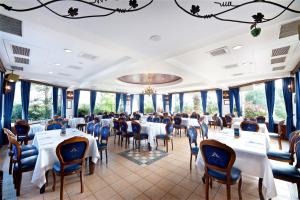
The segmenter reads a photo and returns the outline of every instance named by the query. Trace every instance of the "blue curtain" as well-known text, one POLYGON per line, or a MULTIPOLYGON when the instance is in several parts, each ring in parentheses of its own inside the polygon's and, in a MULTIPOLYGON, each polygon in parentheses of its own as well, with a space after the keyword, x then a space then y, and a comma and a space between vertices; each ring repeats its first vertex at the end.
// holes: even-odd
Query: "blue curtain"
POLYGON ((97 92, 95 91, 90 91, 90 113, 93 114, 94 114, 95 103, 96 101, 97 92))
POLYGON ((13 107, 15 91, 15 82, 11 82, 7 83, 9 84, 11 88, 11 92, 5 94, 4 97, 4 128, 11 129, 11 120, 13 107))
POLYGON ((133 113, 133 104, 134 96, 132 93, 130 96, 130 110, 131 112, 129 113, 133 113))
POLYGON ((140 113, 144 113, 144 94, 140 94, 139 97, 139 111, 140 113))
POLYGON ((229 91, 229 100, 230 106, 229 104, 230 108, 230 114, 233 115, 233 111, 234 99, 234 94, 232 88, 230 88, 229 91))
POLYGON ((126 112, 126 108, 127 98, 127 94, 123 94, 122 97, 123 102, 123 106, 124 112, 126 112))
POLYGON ((66 88, 62 88, 62 107, 61 111, 62 109, 61 113, 63 118, 66 118, 67 101, 67 90, 66 88))
POLYGON ((2 116, 3 106, 2 108, 3 100, 3 95, 4 79, 4 74, 2 71, 0 74, 0 148, 4 143, 5 145, 5 134, 3 133, 2 126, 2 116))
POLYGON ((78 110, 79 100, 80 94, 80 90, 76 89, 78 90, 74 90, 74 117, 78 117, 78 110))
POLYGON ((57 115, 58 113, 58 88, 53 86, 52 96, 53 98, 53 115, 57 115))
POLYGON ((222 108, 223 94, 221 89, 217 89, 216 92, 218 106, 219 116, 222 117, 222 108))
POLYGON ((167 112, 166 109, 166 95, 162 95, 163 107, 163 111, 166 112, 167 112))
POLYGON ((172 94, 167 95, 169 96, 169 112, 171 115, 172 111, 172 94))
POLYGON ((29 112, 29 108, 30 94, 31 82, 22 80, 21 83, 21 93, 22 109, 22 118, 27 121, 28 121, 29 112))
POLYGON ((296 129, 299 130, 300 130, 300 71, 297 71, 296 74, 295 84, 296 92, 296 129))
POLYGON ((286 126, 287 138, 289 138, 289 134, 292 132, 293 122, 293 106, 292 95, 292 91, 290 92, 288 87, 291 83, 292 85, 293 78, 289 77, 290 78, 286 78, 282 79, 283 94, 284 98, 286 111, 287 115, 286 122, 286 126))
POLYGON ((181 114, 183 111, 183 107, 184 97, 184 93, 179 93, 180 109, 181 114))
POLYGON ((237 88, 232 88, 232 91, 234 96, 236 108, 238 116, 238 117, 242 116, 241 108, 240 103, 240 99, 239 90, 241 89, 237 88))
POLYGON ((121 96, 121 94, 120 93, 116 93, 116 103, 115 112, 118 113, 119 107, 121 96))
POLYGON ((268 81, 270 82, 265 82, 265 91, 267 104, 268 112, 269 123, 268 124, 268 128, 270 132, 274 132, 274 124, 273 115, 275 99, 275 82, 273 81, 268 81))
POLYGON ((154 111, 155 113, 157 109, 157 95, 156 94, 152 94, 152 99, 154 111))
POLYGON ((200 94, 201 92, 201 97, 202 105, 203 113, 206 113, 207 101, 207 91, 201 91, 200 94))

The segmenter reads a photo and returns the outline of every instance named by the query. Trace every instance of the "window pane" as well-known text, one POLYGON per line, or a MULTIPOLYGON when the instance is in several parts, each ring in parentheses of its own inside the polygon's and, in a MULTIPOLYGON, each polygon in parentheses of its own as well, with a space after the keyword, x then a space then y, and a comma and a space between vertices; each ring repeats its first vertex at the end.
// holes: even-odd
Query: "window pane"
POLYGON ((46 119, 50 119, 52 114, 52 87, 49 86, 32 83, 31 86, 30 96, 29 111, 29 120, 35 121, 40 120, 46 119))
POLYGON ((19 80, 17 83, 16 81, 15 89, 15 93, 13 106, 12 117, 11 121, 14 122, 18 119, 22 119, 22 112, 21 95, 21 84, 19 80))
POLYGON ((159 95, 158 93, 157 98, 157 112, 163 113, 163 106, 162 95, 159 95))
POLYGON ((209 114, 214 115, 212 114, 217 114, 218 112, 217 98, 216 93, 215 91, 208 91, 207 98, 207 109, 206 109, 209 114))
POLYGON ((81 116, 88 115, 90 112, 90 91, 86 91, 82 90, 80 92, 79 102, 78 111, 78 115, 81 116))
POLYGON ((153 113, 154 111, 152 99, 152 96, 150 95, 144 95, 144 112, 147 113, 153 113))
POLYGON ((115 94, 113 93, 107 93, 97 92, 96 103, 94 112, 97 114, 99 113, 108 112, 114 112, 115 110, 115 94))
POLYGON ((131 111, 135 112, 139 111, 139 95, 134 95, 133 106, 133 110, 131 111))
POLYGON ((282 79, 280 79, 275 81, 275 99, 274 116, 274 120, 277 121, 285 120, 286 118, 286 112, 284 99, 283 95, 282 84, 282 79))
POLYGON ((57 115, 60 115, 61 117, 62 113, 62 90, 60 87, 58 90, 58 111, 57 115))
POLYGON ((172 97, 172 112, 175 113, 179 113, 180 112, 179 99, 179 94, 173 94, 172 97))
POLYGON ((194 92, 196 93, 185 93, 184 96, 184 101, 183 112, 190 114, 195 111, 195 112, 200 113, 202 113, 202 109, 201 102, 200 93, 198 92, 194 92))

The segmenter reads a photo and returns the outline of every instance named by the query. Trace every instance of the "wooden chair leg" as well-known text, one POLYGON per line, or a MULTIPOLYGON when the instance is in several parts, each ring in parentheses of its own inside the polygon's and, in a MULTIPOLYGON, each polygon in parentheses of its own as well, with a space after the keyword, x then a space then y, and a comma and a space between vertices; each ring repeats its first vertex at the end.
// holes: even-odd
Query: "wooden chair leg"
POLYGON ((297 184, 297 189, 298 195, 298 199, 300 199, 300 182, 298 183, 297 184))
POLYGON ((100 158, 102 162, 102 148, 100 151, 100 158))
POLYGON ((230 187, 230 185, 226 185, 227 195, 227 200, 231 200, 230 187))
POLYGON ((18 172, 17 175, 17 196, 20 196, 21 185, 22 179, 22 172, 18 172))
POLYGON ((242 200, 242 195, 241 191, 242 183, 242 177, 241 175, 238 185, 238 190, 239 200, 242 200))
POLYGON ((262 191, 262 186, 263 178, 259 178, 258 187, 259 195, 260 199, 264 199, 262 191))
POLYGON ((52 170, 53 182, 52 191, 55 191, 56 183, 56 176, 54 170, 52 170))
POLYGON ((173 151, 173 137, 171 140, 172 149, 173 151))
POLYGON ((108 163, 107 156, 107 147, 105 150, 106 160, 106 165, 108 163))
POLYGON ((156 137, 156 151, 158 148, 158 139, 156 137))
POLYGON ((85 192, 84 191, 83 178, 83 173, 81 169, 80 173, 80 177, 81 187, 81 193, 85 192))
POLYGON ((278 141, 279 149, 282 150, 282 145, 280 136, 279 135, 278 141))
POLYGON ((63 200, 63 196, 64 182, 64 176, 65 175, 61 174, 61 180, 60 193, 60 200, 63 200))
POLYGON ((116 142, 116 137, 117 135, 115 133, 114 138, 114 145, 116 142))
POLYGON ((11 176, 12 172, 12 156, 10 156, 9 169, 9 173, 11 176))
POLYGON ((206 200, 209 200, 209 178, 206 174, 205 176, 205 194, 206 200))
POLYGON ((165 139, 166 145, 166 151, 168 154, 168 140, 165 139))
POLYGON ((190 172, 192 169, 192 153, 190 156, 190 172))

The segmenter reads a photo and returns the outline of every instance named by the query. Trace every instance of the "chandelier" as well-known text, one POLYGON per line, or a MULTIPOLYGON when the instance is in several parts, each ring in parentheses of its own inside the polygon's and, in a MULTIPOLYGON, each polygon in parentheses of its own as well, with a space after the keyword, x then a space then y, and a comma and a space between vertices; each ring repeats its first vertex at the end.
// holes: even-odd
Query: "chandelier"
POLYGON ((261 32, 261 28, 257 27, 258 24, 261 24, 275 19, 282 15, 285 11, 287 11, 295 13, 300 13, 300 11, 299 10, 295 10, 290 8, 291 6, 295 1, 296 0, 292 0, 287 6, 274 2, 265 0, 254 0, 246 2, 239 4, 235 4, 231 1, 215 2, 217 1, 211 2, 214 4, 219 7, 224 8, 224 10, 220 12, 214 13, 212 13, 200 14, 200 9, 202 12, 203 8, 199 6, 201 5, 191 5, 189 10, 181 6, 178 2, 178 0, 174 0, 177 6, 186 13, 194 17, 200 18, 203 19, 216 19, 222 21, 239 23, 248 24, 250 25, 251 34, 253 37, 257 37, 261 32), (280 12, 273 16, 268 18, 265 17, 263 13, 260 12, 253 15, 251 20, 231 19, 224 17, 222 17, 222 15, 227 14, 235 10, 255 3, 262 3, 272 5, 278 7, 282 9, 281 12, 280 12))
POLYGON ((150 0, 147 4, 140 6, 137 1, 138 0, 129 0, 128 7, 129 8, 115 8, 107 7, 103 6, 103 3, 108 1, 110 0, 93 0, 89 1, 85 0, 67 0, 70 2, 75 2, 80 3, 84 5, 90 6, 106 12, 107 13, 101 14, 82 14, 79 12, 79 8, 75 7, 70 7, 67 11, 67 13, 61 13, 49 7, 52 4, 61 3, 59 2, 68 1, 66 0, 50 0, 43 2, 40 0, 35 0, 40 4, 38 5, 33 7, 25 8, 19 9, 21 8, 15 8, 11 6, 1 3, 0 2, 0 6, 9 11, 22 12, 32 11, 37 9, 44 8, 48 9, 49 11, 58 16, 63 18, 72 19, 79 19, 88 18, 103 17, 111 15, 117 13, 126 13, 131 12, 138 11, 150 5, 153 1, 154 0, 150 0))
POLYGON ((148 79, 148 86, 143 90, 143 94, 151 96, 149 95, 152 95, 156 93, 156 92, 154 88, 152 87, 151 86, 151 78, 149 74, 147 75, 148 79))

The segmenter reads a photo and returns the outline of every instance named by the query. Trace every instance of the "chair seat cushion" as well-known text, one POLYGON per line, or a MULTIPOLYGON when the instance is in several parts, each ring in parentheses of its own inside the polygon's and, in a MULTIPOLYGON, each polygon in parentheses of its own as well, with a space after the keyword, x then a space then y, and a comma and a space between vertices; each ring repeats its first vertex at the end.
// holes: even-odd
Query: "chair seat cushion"
MULTIPOLYGON (((226 178, 226 173, 220 171, 209 169, 208 172, 209 175, 219 180, 223 180, 226 181, 227 177, 226 178)), ((233 167, 231 171, 231 178, 233 182, 235 182, 239 179, 241 175, 241 171, 238 169, 234 167, 233 167)))
POLYGON ((289 179, 300 179, 300 170, 295 167, 286 163, 272 162, 271 163, 272 169, 274 177, 277 178, 275 177, 282 179, 286 178, 289 179))
POLYGON ((289 152, 279 151, 274 150, 270 150, 267 152, 267 156, 270 158, 276 158, 282 160, 287 161, 291 160, 291 154, 289 152))
POLYGON ((30 149, 25 151, 23 150, 21 154, 21 158, 24 158, 36 155, 38 155, 38 150, 36 149, 30 149))
POLYGON ((199 150, 199 147, 192 147, 191 149, 191 153, 194 154, 198 154, 199 150))
MULTIPOLYGON (((64 172, 68 173, 69 172, 76 171, 74 170, 78 170, 82 167, 81 166, 80 164, 74 164, 70 165, 64 167, 64 172)), ((56 162, 53 167, 53 169, 56 173, 60 173, 61 167, 60 163, 58 162, 56 162)))
POLYGON ((23 151, 34 149, 38 149, 34 146, 32 145, 22 145, 21 148, 22 152, 23 151))
MULTIPOLYGON (((21 169, 24 170, 32 168, 34 168, 35 164, 36 164, 37 156, 38 155, 33 155, 35 156, 31 156, 24 158, 21 159, 21 169)), ((19 165, 17 164, 14 165, 14 170, 18 170, 19 169, 19 165)))
POLYGON ((103 149, 107 148, 107 144, 105 143, 97 143, 98 149, 103 149))

